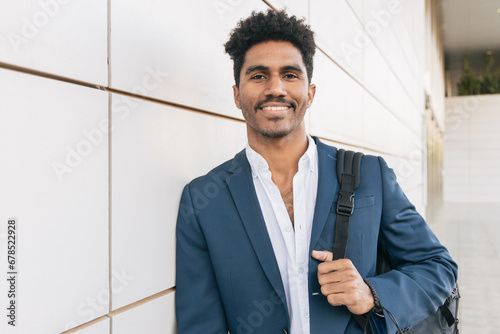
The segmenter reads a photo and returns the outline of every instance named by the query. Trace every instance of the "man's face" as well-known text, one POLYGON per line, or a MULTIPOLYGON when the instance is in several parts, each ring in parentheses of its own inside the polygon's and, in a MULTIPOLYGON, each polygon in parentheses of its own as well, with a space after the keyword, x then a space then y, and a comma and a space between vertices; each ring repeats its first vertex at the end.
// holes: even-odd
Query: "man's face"
POLYGON ((240 73, 240 87, 233 86, 235 104, 241 110, 247 124, 248 136, 263 136, 269 138, 280 138, 288 135, 299 129, 305 131, 303 119, 307 108, 311 105, 315 92, 315 85, 309 85, 306 69, 300 51, 289 42, 277 41, 267 41, 255 45, 246 52, 245 60, 240 73))

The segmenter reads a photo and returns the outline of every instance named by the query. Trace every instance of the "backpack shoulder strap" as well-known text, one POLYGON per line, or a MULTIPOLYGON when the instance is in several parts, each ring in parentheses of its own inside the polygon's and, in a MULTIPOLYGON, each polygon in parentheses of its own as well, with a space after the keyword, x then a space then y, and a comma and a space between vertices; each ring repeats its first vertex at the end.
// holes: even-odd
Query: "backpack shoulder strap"
POLYGON ((340 184, 340 188, 336 211, 337 211, 337 218, 336 222, 333 255, 334 260, 340 259, 345 257, 347 245, 348 237, 349 221, 354 209, 354 190, 358 188, 360 181, 360 166, 363 153, 359 152, 347 151, 339 148, 337 156, 337 177, 340 184))
MULTIPOLYGON (((359 187, 360 181, 360 172, 361 160, 364 154, 360 152, 347 151, 343 149, 339 149, 337 155, 337 177, 340 184, 339 198, 337 204, 337 216, 335 228, 335 233, 333 253, 333 260, 345 258, 347 246, 350 217, 354 209, 354 191, 359 187)), ((363 329, 364 333, 371 334, 372 332, 369 322, 370 315, 352 315, 359 326, 363 329)))

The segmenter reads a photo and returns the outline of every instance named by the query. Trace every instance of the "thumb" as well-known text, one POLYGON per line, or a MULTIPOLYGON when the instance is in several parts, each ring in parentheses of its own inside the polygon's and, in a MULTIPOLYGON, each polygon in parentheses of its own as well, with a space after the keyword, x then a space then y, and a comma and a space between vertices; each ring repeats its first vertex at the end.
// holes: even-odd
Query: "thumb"
POLYGON ((325 250, 321 251, 319 251, 313 250, 311 256, 315 259, 321 261, 332 261, 333 259, 333 253, 325 250))

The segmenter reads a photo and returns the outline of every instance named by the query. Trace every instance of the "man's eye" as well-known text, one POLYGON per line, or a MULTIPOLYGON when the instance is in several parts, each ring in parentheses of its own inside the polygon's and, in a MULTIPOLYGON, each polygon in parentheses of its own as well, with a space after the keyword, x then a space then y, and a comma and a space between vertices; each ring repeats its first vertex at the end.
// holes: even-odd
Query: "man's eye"
POLYGON ((261 74, 259 74, 252 76, 251 79, 262 80, 260 79, 265 79, 265 76, 261 74))
POLYGON ((285 77, 285 78, 290 79, 298 78, 298 76, 292 73, 288 73, 290 74, 286 74, 285 77))

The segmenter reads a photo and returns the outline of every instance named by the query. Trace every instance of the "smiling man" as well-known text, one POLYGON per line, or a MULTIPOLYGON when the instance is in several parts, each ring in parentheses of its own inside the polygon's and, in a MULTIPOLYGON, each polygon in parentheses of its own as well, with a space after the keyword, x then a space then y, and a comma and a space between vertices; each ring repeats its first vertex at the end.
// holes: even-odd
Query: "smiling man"
POLYGON ((254 13, 239 24, 224 47, 234 62, 234 102, 243 114, 247 127, 248 146, 232 159, 187 185, 182 195, 177 225, 177 258, 176 313, 179 333, 291 333, 295 334, 350 333, 364 333, 353 315, 367 315, 369 330, 374 333, 396 332, 394 325, 383 313, 373 314, 374 307, 380 303, 392 312, 402 327, 410 327, 436 310, 450 293, 456 280, 457 266, 397 185, 395 174, 380 157, 364 156, 361 168, 361 185, 356 192, 357 206, 352 218, 346 259, 332 261, 334 229, 336 219, 335 204, 338 198, 338 183, 336 173, 337 150, 308 135, 305 129, 304 116, 314 99, 316 87, 311 83, 315 48, 313 33, 303 21, 284 13, 270 10, 265 13, 254 13), (378 277, 376 271, 377 247, 380 243, 396 269, 378 277), (196 202, 196 194, 208 190, 214 195, 202 203, 196 202))

